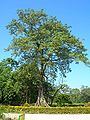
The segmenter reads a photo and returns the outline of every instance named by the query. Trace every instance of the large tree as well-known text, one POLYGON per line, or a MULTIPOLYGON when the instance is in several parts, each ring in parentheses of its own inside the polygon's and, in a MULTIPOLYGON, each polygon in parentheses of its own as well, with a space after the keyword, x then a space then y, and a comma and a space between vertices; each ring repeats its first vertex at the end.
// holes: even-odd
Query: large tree
POLYGON ((32 10, 28 9, 29 10, 18 10, 17 12, 18 18, 16 19, 14 19, 7 25, 7 29, 9 29, 10 34, 13 35, 13 40, 7 50, 12 50, 12 54, 17 56, 23 63, 27 63, 30 64, 34 62, 38 68, 39 79, 38 96, 37 100, 36 105, 44 105, 46 106, 47 104, 44 98, 43 93, 43 82, 47 80, 50 81, 55 79, 57 75, 57 71, 59 71, 61 76, 65 77, 67 72, 71 72, 70 65, 73 61, 77 62, 81 61, 86 64, 89 65, 89 62, 87 57, 86 56, 86 51, 87 51, 80 39, 72 35, 67 25, 63 25, 61 22, 56 19, 56 17, 48 16, 43 10, 37 11, 32 10))

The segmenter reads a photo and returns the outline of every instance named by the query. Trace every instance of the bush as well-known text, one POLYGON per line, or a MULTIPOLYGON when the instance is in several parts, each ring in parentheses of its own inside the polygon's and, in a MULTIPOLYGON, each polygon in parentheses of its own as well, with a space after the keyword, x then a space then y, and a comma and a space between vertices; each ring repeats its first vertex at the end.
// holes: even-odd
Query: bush
MULTIPOLYGON (((84 103, 71 103, 73 104, 67 103, 63 103, 65 104, 61 104, 62 107, 81 107, 85 105, 84 103)), ((54 103, 53 103, 51 107, 60 107, 60 104, 54 103)))
POLYGON ((53 114, 80 114, 78 113, 83 114, 90 114, 90 107, 37 107, 33 106, 29 107, 21 106, 0 106, 0 111, 2 111, 6 113, 14 113, 12 112, 19 113, 23 113, 21 114, 27 113, 38 114, 38 113, 53 114))
POLYGON ((86 107, 90 107, 90 102, 87 103, 86 102, 84 106, 86 107))
POLYGON ((30 107, 30 103, 29 105, 26 101, 26 104, 25 102, 23 106, 26 107, 30 107))

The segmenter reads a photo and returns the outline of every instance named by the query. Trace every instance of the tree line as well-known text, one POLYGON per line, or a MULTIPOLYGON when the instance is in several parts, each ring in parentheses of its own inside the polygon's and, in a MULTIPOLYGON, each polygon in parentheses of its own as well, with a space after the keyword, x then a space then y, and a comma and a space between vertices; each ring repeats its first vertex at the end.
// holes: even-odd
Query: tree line
MULTIPOLYGON (((7 59, 1 61, 0 64, 0 102, 1 104, 18 105, 23 105, 24 103, 28 103, 33 105, 36 102, 38 94, 38 89, 39 83, 38 78, 37 67, 32 64, 32 65, 29 64, 19 65, 19 63, 15 60, 11 58, 7 58, 7 59)), ((57 86, 55 84, 51 84, 49 81, 45 81, 43 84, 44 94, 44 96, 46 100, 49 105, 53 105, 54 102, 57 106, 61 106, 65 104, 66 103, 72 104, 75 103, 85 103, 90 101, 90 87, 84 86, 83 85, 80 89, 76 88, 71 88, 67 85, 66 84, 62 84, 57 86)))

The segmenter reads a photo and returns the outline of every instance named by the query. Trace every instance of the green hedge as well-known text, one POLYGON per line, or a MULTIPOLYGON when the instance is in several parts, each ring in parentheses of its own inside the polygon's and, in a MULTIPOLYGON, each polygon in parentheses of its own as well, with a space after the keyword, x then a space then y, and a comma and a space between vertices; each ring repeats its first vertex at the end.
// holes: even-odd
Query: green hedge
POLYGON ((5 112, 8 113, 12 112, 19 113, 30 113, 35 114, 35 113, 39 114, 39 113, 54 114, 80 114, 78 113, 83 114, 90 114, 90 107, 36 107, 32 106, 32 107, 18 106, 0 106, 0 111, 1 113, 5 112))
POLYGON ((74 104, 64 103, 63 105, 59 106, 56 105, 58 104, 54 103, 53 103, 52 107, 79 107, 85 106, 85 103, 72 103, 74 104))

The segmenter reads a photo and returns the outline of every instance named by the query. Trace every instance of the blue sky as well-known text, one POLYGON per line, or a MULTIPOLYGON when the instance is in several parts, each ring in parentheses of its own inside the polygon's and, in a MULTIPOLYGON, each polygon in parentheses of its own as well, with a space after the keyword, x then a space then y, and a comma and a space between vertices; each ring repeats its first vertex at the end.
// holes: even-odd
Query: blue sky
MULTIPOLYGON (((5 26, 9 23, 12 19, 17 17, 16 14, 16 10, 19 9, 25 9, 29 8, 32 9, 39 10, 43 8, 48 15, 52 16, 56 16, 58 20, 62 21, 63 24, 67 24, 70 26, 72 26, 71 31, 72 29, 72 34, 73 34, 77 37, 81 38, 85 45, 88 50, 87 52, 88 54, 89 60, 90 58, 90 0, 2 0, 0 4, 0 60, 10 57, 10 53, 4 52, 4 48, 7 48, 11 41, 12 37, 10 36, 8 31, 5 26)), ((67 73, 67 78, 63 81, 66 83, 71 87, 74 88, 78 87, 79 89, 82 85, 89 86, 90 88, 90 68, 87 68, 84 64, 80 63, 82 64, 76 65, 72 64, 71 67, 72 68, 72 72, 68 74, 67 73)))

